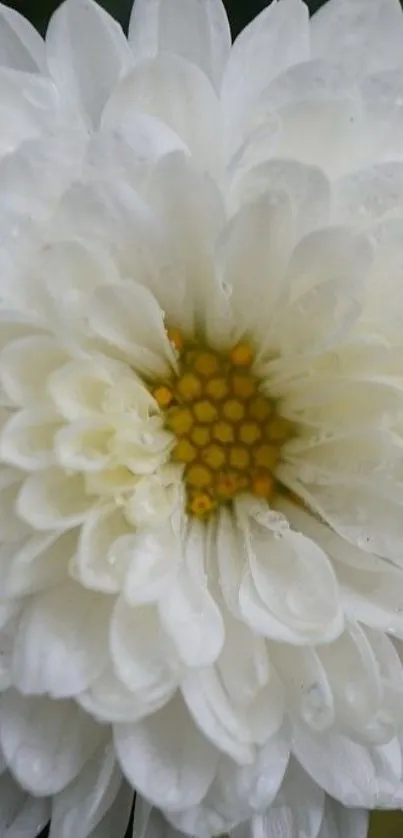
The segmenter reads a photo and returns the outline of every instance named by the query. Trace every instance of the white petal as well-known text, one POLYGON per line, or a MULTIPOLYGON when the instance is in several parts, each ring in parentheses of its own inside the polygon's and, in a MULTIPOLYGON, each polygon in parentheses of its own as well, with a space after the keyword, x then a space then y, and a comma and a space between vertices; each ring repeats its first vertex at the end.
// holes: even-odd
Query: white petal
POLYGON ((142 529, 135 535, 129 536, 115 545, 118 552, 123 548, 126 556, 128 569, 125 580, 124 593, 126 599, 129 604, 134 605, 153 601, 158 599, 162 596, 176 574, 181 558, 181 547, 174 535, 171 526, 167 525, 153 531, 142 529))
POLYGON ((225 643, 219 659, 217 665, 223 683, 228 694, 237 705, 247 708, 256 697, 261 689, 265 687, 271 678, 271 667, 269 662, 267 646, 265 639, 251 631, 243 621, 234 618, 229 614, 225 613, 225 622, 226 634, 225 643))
POLYGON ((73 780, 99 744, 102 730, 71 701, 56 701, 43 697, 38 698, 24 697, 12 689, 3 696, 0 720, 0 732, 1 744, 10 769, 22 786, 32 793, 40 796, 57 793, 73 780))
POLYGON ((235 216, 224 233, 221 252, 223 281, 231 292, 231 302, 237 331, 234 336, 235 341, 247 332, 255 334, 258 345, 264 345, 270 341, 270 331, 268 327, 272 317, 273 305, 278 295, 280 284, 293 240, 292 208, 287 197, 273 192, 262 196, 256 201, 246 203, 235 216), (247 274, 249 282, 244 282, 247 274))
POLYGON ((206 333, 206 339, 216 345, 228 344, 228 333, 231 323, 228 301, 218 281, 213 254, 214 248, 225 221, 225 211, 222 197, 215 183, 196 166, 193 160, 179 153, 173 153, 160 160, 149 183, 148 199, 165 231, 180 270, 179 278, 184 278, 185 286, 180 290, 186 294, 179 297, 181 308, 174 311, 175 321, 180 323, 184 332, 191 332, 198 322, 203 322, 206 333), (175 205, 175 213, 171 212, 175 205))
MULTIPOLYGON (((57 111, 57 101, 56 92, 50 80, 34 74, 11 70, 0 67, 0 93, 1 97, 0 116, 4 126, 0 143, 0 154, 8 153, 16 150, 23 141, 40 137, 42 133, 53 129, 57 111)), ((0 7, 0 33, 2 29, 2 10, 8 7, 0 7)), ((2 35, 0 34, 0 57, 1 55, 1 41, 2 35)), ((3 165, 3 175, 6 170, 3 165)), ((10 8, 9 12, 13 14, 10 8)))
POLYGON ((131 530, 126 520, 121 507, 112 504, 95 509, 89 513, 81 528, 77 554, 75 558, 74 569, 75 577, 86 587, 108 593, 119 593, 128 565, 128 557, 121 554, 117 547, 120 538, 124 538, 131 530))
POLYGON ((57 432, 54 443, 56 464, 67 472, 95 473, 101 472, 112 465, 111 454, 111 446, 115 433, 114 423, 107 418, 95 417, 87 417, 65 426, 57 432))
POLYGON ((343 625, 338 585, 332 566, 324 552, 312 541, 301 534, 290 531, 279 513, 266 512, 263 505, 245 501, 238 505, 238 517, 243 533, 252 576, 262 602, 275 618, 303 637, 316 636, 316 642, 323 642, 326 636, 337 636, 343 625), (310 582, 310 576, 313 572, 315 576, 315 591, 310 582))
POLYGON ((45 59, 44 46, 42 39, 29 21, 15 10, 6 5, 0 4, 0 64, 30 73, 44 70, 45 59))
POLYGON ((87 592, 73 582, 65 582, 63 585, 35 596, 25 609, 18 628, 13 657, 13 682, 24 694, 47 693, 55 698, 64 698, 76 695, 88 687, 102 672, 107 662, 108 626, 111 605, 109 598, 87 592))
POLYGON ((241 583, 247 568, 246 558, 234 517, 226 508, 222 507, 219 513, 216 535, 214 544, 219 575, 219 582, 222 596, 229 611, 236 617, 240 617, 239 595, 241 583))
POLYGON ((121 772, 116 764, 112 745, 102 746, 94 754, 77 778, 61 792, 53 798, 50 838, 69 838, 73 835, 77 838, 87 838, 92 829, 96 827, 110 808, 116 798, 122 782, 121 772))
POLYGON ((302 836, 306 838, 317 838, 319 828, 322 820, 325 798, 322 788, 315 783, 301 768, 295 761, 291 759, 282 785, 279 792, 270 809, 259 818, 254 818, 252 829, 253 838, 261 838, 265 835, 282 835, 282 830, 287 824, 285 835, 302 836))
POLYGON ((336 718, 340 726, 344 729, 355 731, 360 735, 371 723, 381 705, 382 695, 379 670, 376 659, 369 642, 359 625, 347 624, 346 629, 340 637, 332 643, 324 645, 318 652, 321 661, 325 669, 334 698, 336 718))
POLYGON ((75 554, 77 541, 76 533, 71 532, 60 535, 47 535, 33 534, 23 541, 15 544, 11 550, 9 545, 3 545, 0 549, 0 583, 3 597, 17 597, 24 596, 55 585, 67 579, 69 563, 75 554))
POLYGON ((317 838, 367 838, 369 823, 369 813, 362 809, 353 809, 347 808, 338 804, 327 797, 326 799, 325 808, 322 825, 317 838))
POLYGON ((17 509, 22 518, 38 530, 65 530, 81 524, 85 518, 93 503, 93 499, 86 494, 84 481, 81 475, 68 476, 63 470, 51 469, 45 472, 33 475, 27 478, 19 495, 17 509))
POLYGON ((170 52, 195 63, 208 75, 213 84, 219 87, 222 73, 230 51, 231 43, 231 35, 225 8, 221 0, 207 0, 202 4, 180 0, 137 0, 132 11, 129 29, 129 40, 136 60, 157 55, 162 52, 170 52))
POLYGON ((175 656, 160 625, 156 611, 151 607, 130 607, 121 597, 116 603, 111 623, 110 636, 110 651, 113 665, 117 675, 125 686, 135 693, 148 694, 151 702, 153 697, 159 697, 161 705, 169 699, 177 682, 177 676, 175 672, 175 656))
POLYGON ((222 798, 225 808, 229 816, 232 808, 236 810, 237 805, 246 805, 255 811, 263 811, 270 806, 282 783, 289 759, 289 747, 286 735, 282 732, 271 738, 258 751, 256 759, 251 766, 236 766, 230 759, 224 759, 220 761, 216 779, 210 791, 211 800, 222 798))
MULTIPOLYGON (((371 265, 372 249, 366 237, 351 234, 350 230, 341 228, 332 228, 313 232, 302 240, 297 246, 291 259, 284 285, 284 314, 287 324, 287 334, 282 336, 282 345, 285 352, 297 354, 307 348, 312 351, 318 342, 328 345, 357 317, 360 286, 371 265)), ((279 328, 284 328, 282 319, 279 328)))
POLYGON ((0 779, 0 833, 3 838, 31 838, 41 834, 41 830, 45 828, 50 817, 50 802, 46 799, 36 799, 27 795, 13 779, 10 774, 6 772, 0 779))
POLYGON ((2 542, 17 542, 27 536, 29 529, 27 525, 21 518, 17 509, 19 493, 21 490, 21 473, 15 469, 4 467, 0 469, 0 537, 2 542))
MULTIPOLYGON (((290 203, 290 211, 295 228, 295 236, 297 240, 317 228, 326 224, 330 214, 331 186, 325 174, 319 167, 305 165, 295 160, 273 159, 255 166, 243 173, 237 179, 233 189, 232 200, 236 206, 255 201, 267 193, 278 194, 279 201, 284 192, 290 203)), ((271 272, 281 269, 281 262, 275 261, 271 272)), ((270 235, 269 239, 273 252, 273 257, 277 254, 270 235)), ((287 247, 291 248, 293 241, 286 243, 287 247)))
POLYGON ((403 36, 403 19, 399 0, 380 0, 369 7, 366 0, 339 0, 339 2, 328 4, 314 15, 311 24, 313 56, 322 56, 331 61, 340 63, 357 73, 367 74, 379 70, 397 67, 401 62, 401 40, 403 36))
POLYGON ((396 804, 396 794, 400 788, 402 767, 400 747, 396 739, 385 746, 366 748, 337 733, 314 735, 302 726, 294 729, 293 744, 293 751, 304 768, 326 792, 346 806, 370 809, 381 807, 394 808, 396 804))
POLYGON ((224 622, 220 611, 208 588, 204 568, 207 548, 204 539, 205 533, 203 527, 194 521, 185 542, 185 561, 172 584, 159 603, 159 611, 162 625, 174 644, 181 659, 187 666, 194 667, 206 666, 216 661, 224 642, 224 622))
POLYGON ((240 764, 249 764, 253 762, 256 751, 248 725, 243 714, 238 712, 236 707, 231 702, 213 666, 186 674, 181 683, 181 690, 189 710, 197 725, 208 739, 219 749, 230 756, 240 764))
POLYGON ((331 727, 334 721, 334 701, 327 675, 315 649, 309 648, 296 648, 290 645, 281 644, 270 644, 270 658, 274 663, 280 675, 285 688, 287 706, 291 711, 300 715, 304 722, 313 729, 320 731, 331 727))
POLYGON ((107 111, 122 111, 126 101, 130 101, 140 112, 156 118, 173 130, 180 138, 200 165, 208 171, 215 173, 219 170, 221 162, 221 116, 218 99, 207 78, 193 64, 173 55, 162 54, 156 58, 147 60, 139 64, 124 80, 116 90, 108 107, 107 111))
POLYGON ((100 288, 91 298, 88 304, 89 308, 88 314, 91 327, 97 335, 123 352, 126 358, 138 372, 155 377, 170 374, 170 364, 174 365, 174 356, 164 328, 163 313, 153 295, 142 285, 132 282, 126 282, 125 284, 100 288))
POLYGON ((67 420, 74 421, 96 414, 103 414, 106 410, 111 411, 116 398, 115 388, 127 388, 133 400, 133 404, 121 405, 122 409, 136 406, 140 413, 148 402, 149 407, 153 402, 147 390, 134 375, 129 366, 104 356, 98 356, 89 360, 72 361, 62 366, 54 373, 50 377, 48 384, 48 391, 57 409, 67 420))
POLYGON ((90 834, 87 838, 114 838, 125 835, 126 830, 130 821, 130 815, 133 803, 133 789, 124 782, 112 806, 98 825, 90 834))
POLYGON ((112 668, 107 668, 97 680, 93 682, 90 688, 82 693, 77 699, 80 705, 96 719, 102 723, 109 722, 113 723, 128 722, 136 722, 140 719, 153 713, 165 703, 165 695, 158 695, 158 689, 155 695, 150 695, 146 688, 135 693, 129 691, 113 672, 112 668))
POLYGON ((0 375, 2 384, 9 398, 18 405, 25 405, 43 401, 46 391, 47 377, 66 360, 66 354, 59 346, 57 342, 50 337, 40 336, 32 336, 11 342, 2 352, 0 358, 0 375))
POLYGON ((401 569, 396 569, 382 561, 377 569, 360 570, 342 566, 338 570, 338 577, 343 587, 345 610, 353 619, 358 620, 366 625, 388 632, 403 639, 403 615, 402 611, 403 593, 403 574, 401 569))
MULTIPOLYGON (((15 636, 18 629, 21 613, 21 602, 15 602, 2 605, 1 611, 2 625, 0 631, 0 691, 2 692, 10 687, 12 683, 12 659, 14 647, 15 636)), ((3 756, 1 754, 0 763, 0 771, 2 770, 3 756)))
POLYGON ((135 788, 151 802, 160 807, 172 810, 197 804, 204 796, 214 776, 218 757, 218 752, 197 729, 190 717, 179 695, 172 700, 167 707, 137 725, 115 725, 115 743, 118 757, 123 771, 135 788))
POLYGON ((61 424, 61 419, 51 409, 38 407, 19 411, 13 415, 2 430, 0 440, 0 452, 3 460, 21 469, 28 471, 34 471, 47 468, 55 463, 53 449, 54 437, 61 424))
POLYGON ((224 106, 232 119, 242 119, 253 101, 255 101, 269 81, 291 64, 301 62, 309 58, 309 39, 308 8, 299 0, 284 0, 280 3, 274 3, 262 11, 241 33, 235 41, 224 76, 222 95, 224 106))
POLYGON ((126 40, 120 26, 97 4, 91 0, 75 0, 64 4, 55 12, 48 27, 46 40, 47 60, 50 72, 62 95, 75 104, 92 125, 96 125, 109 95, 121 77, 129 68, 131 63, 130 54, 126 40))

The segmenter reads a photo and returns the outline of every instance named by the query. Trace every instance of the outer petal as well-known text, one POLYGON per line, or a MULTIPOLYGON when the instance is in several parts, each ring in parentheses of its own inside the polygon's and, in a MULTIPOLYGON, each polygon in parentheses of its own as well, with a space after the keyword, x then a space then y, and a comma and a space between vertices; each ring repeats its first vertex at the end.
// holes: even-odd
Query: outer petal
POLYGON ((2 699, 0 722, 0 734, 1 744, 9 767, 23 787, 32 793, 39 796, 55 794, 72 781, 95 750, 102 737, 102 730, 72 702, 42 698, 27 698, 10 689, 2 699))
POLYGON ((97 124, 108 97, 121 77, 129 68, 131 63, 130 52, 124 35, 119 25, 93 0, 69 0, 56 11, 48 27, 46 43, 48 67, 61 93, 80 110, 86 121, 93 125, 97 124))
POLYGON ((400 746, 397 740, 393 740, 388 745, 366 748, 337 733, 328 733, 314 736, 305 727, 295 727, 293 739, 293 751, 304 768, 325 791, 346 806, 359 807, 368 809, 400 807, 402 798, 402 762, 400 746))
POLYGON ((115 725, 115 741, 118 757, 124 773, 140 793, 157 806, 172 810, 197 804, 204 796, 213 779, 218 758, 218 752, 197 729, 190 718, 179 695, 172 700, 167 707, 137 725, 115 725))
POLYGON ((369 813, 363 809, 352 809, 339 805, 328 797, 326 799, 322 825, 317 838, 367 838, 369 822, 369 813))
POLYGON ((252 824, 252 838, 263 838, 263 836, 282 835, 284 829, 286 835, 307 838, 317 838, 323 815, 325 796, 321 787, 314 782, 293 759, 291 759, 282 785, 279 792, 270 809, 259 817, 254 818, 252 824))
POLYGON ((27 795, 24 791, 14 780, 8 772, 3 774, 0 779, 0 833, 3 838, 32 838, 41 834, 41 830, 45 828, 50 816, 50 802, 45 798, 34 798, 27 795))
POLYGON ((314 16, 311 23, 312 51, 314 56, 322 57, 350 68, 355 73, 367 74, 381 70, 394 68, 401 64, 401 44, 403 36, 403 17, 399 0, 378 0, 370 5, 364 0, 339 0, 339 2, 325 4, 314 16))
POLYGON ((0 64, 27 72, 35 72, 44 70, 45 60, 45 53, 43 41, 29 21, 15 10, 6 5, 0 4, 0 64))
POLYGON ((69 838, 73 835, 77 838, 86 838, 102 819, 113 803, 117 796, 122 782, 122 776, 115 759, 112 745, 102 746, 94 754, 92 758, 86 765, 76 779, 53 799, 50 838, 69 838))
POLYGON ((74 696, 86 688, 103 670, 107 657, 107 635, 110 607, 109 598, 87 592, 74 583, 66 582, 61 586, 36 596, 26 608, 19 626, 14 649, 13 666, 13 682, 24 694, 47 693, 55 698, 74 696))
POLYGON ((106 112, 106 119, 108 113, 121 112, 127 103, 141 112, 157 119, 164 123, 177 134, 201 166, 210 172, 219 172, 221 161, 221 113, 218 99, 207 78, 192 64, 176 56, 163 54, 139 64, 122 82, 113 95, 106 112))
POLYGON ((3 598, 24 596, 51 587, 67 579, 69 564, 75 554, 77 534, 73 531, 60 536, 52 534, 48 535, 32 534, 23 541, 16 543, 11 550, 9 545, 1 545, 0 550, 0 585, 3 598))
POLYGON ((204 0, 203 4, 194 0, 136 0, 132 12, 129 29, 129 40, 136 60, 156 55, 162 52, 171 52, 196 64, 205 72, 215 86, 219 87, 223 70, 231 49, 231 35, 225 8, 221 0, 204 0))
POLYGON ((252 21, 241 33, 236 40, 232 50, 223 81, 222 97, 224 106, 233 126, 234 121, 239 125, 253 103, 272 78, 291 64, 307 60, 309 56, 309 41, 308 8, 299 0, 283 0, 279 3, 274 2, 252 21))

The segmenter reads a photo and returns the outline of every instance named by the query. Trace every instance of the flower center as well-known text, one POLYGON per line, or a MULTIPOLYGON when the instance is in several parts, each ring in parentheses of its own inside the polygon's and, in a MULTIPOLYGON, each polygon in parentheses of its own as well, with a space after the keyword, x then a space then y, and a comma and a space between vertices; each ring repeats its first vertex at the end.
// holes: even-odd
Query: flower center
POLYGON ((254 372, 254 350, 248 342, 239 343, 227 352, 218 352, 201 343, 185 340, 179 330, 171 329, 168 334, 179 355, 179 374, 175 379, 160 383, 153 390, 153 395, 165 415, 166 427, 177 437, 171 456, 174 462, 183 464, 187 496, 188 511, 198 518, 207 518, 220 505, 230 503, 238 493, 249 492, 260 498, 272 500, 277 488, 275 472, 282 445, 291 436, 291 424, 276 412, 276 402, 262 393, 260 381, 254 372))

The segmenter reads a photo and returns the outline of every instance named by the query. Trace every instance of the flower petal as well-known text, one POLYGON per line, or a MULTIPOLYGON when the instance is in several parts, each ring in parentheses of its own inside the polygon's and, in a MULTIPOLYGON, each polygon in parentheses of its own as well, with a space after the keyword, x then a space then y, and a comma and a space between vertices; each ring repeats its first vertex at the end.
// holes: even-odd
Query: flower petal
POLYGON ((336 732, 332 732, 314 735, 306 728, 299 726, 294 728, 293 741, 293 750, 299 762, 324 791, 347 807, 361 807, 366 809, 381 808, 394 808, 401 805, 402 790, 401 785, 402 763, 400 746, 397 740, 393 740, 387 745, 371 747, 365 747, 336 732))
POLYGON ((18 628, 13 657, 13 681, 20 691, 26 694, 47 693, 56 699, 74 696, 86 689, 102 672, 107 660, 107 635, 110 610, 110 599, 97 594, 91 594, 72 582, 65 582, 63 585, 35 596, 25 609, 18 628))
POLYGON ((246 548, 253 580, 262 602, 275 618, 303 637, 314 637, 319 644, 332 635, 337 636, 343 625, 339 590, 332 566, 324 552, 312 541, 301 534, 289 530, 284 518, 277 513, 269 512, 264 505, 245 500, 237 504, 238 519, 244 535, 246 548), (312 572, 315 576, 315 588, 313 591, 310 579, 312 572))
POLYGON ((106 286, 98 289, 92 296, 88 304, 88 314, 90 325, 95 334, 122 351, 125 357, 134 367, 137 372, 154 377, 170 375, 171 370, 170 365, 174 366, 175 358, 164 328, 163 313, 153 295, 142 285, 132 282, 127 282, 118 286, 106 286))
POLYGON ((44 535, 34 533, 22 541, 14 545, 12 551, 9 545, 3 545, 0 549, 0 584, 3 598, 25 596, 50 587, 67 579, 69 564, 75 554, 77 542, 76 532, 72 531, 60 535, 56 534, 44 535))
POLYGON ((222 152, 220 145, 222 133, 220 121, 221 117, 218 98, 205 75, 194 65, 176 56, 161 53, 157 58, 142 61, 124 80, 116 90, 108 107, 121 110, 124 101, 130 100, 140 112, 156 118, 163 122, 177 134, 201 166, 207 171, 216 173, 220 169, 222 152))
POLYGON ((234 43, 224 76, 222 93, 223 103, 230 119, 240 122, 270 80, 290 65, 307 60, 309 56, 309 19, 307 6, 299 0, 284 0, 280 3, 274 3, 264 10, 243 30, 234 43))
POLYGON ((171 526, 167 525, 154 530, 141 529, 138 533, 121 540, 115 545, 118 555, 123 548, 127 561, 127 570, 124 589, 124 596, 129 604, 134 605, 155 601, 163 596, 169 584, 173 581, 181 560, 181 548, 173 533, 171 526))
POLYGON ((177 695, 164 709, 135 725, 115 725, 115 742, 118 758, 124 773, 137 790, 156 806, 171 810, 180 809, 199 803, 204 796, 213 779, 218 759, 218 752, 197 729, 189 716, 181 698, 177 695))
POLYGON ((81 113, 91 125, 96 126, 108 97, 121 77, 131 66, 131 55, 121 27, 117 23, 104 9, 92 0, 75 0, 62 5, 54 14, 47 30, 46 46, 48 67, 61 93, 69 101, 75 104, 81 113))
POLYGON ((259 817, 253 818, 252 831, 253 838, 262 838, 266 835, 282 835, 282 829, 286 830, 285 835, 305 836, 303 838, 317 838, 319 828, 322 820, 325 800, 322 788, 314 782, 301 768, 294 759, 290 759, 282 786, 270 809, 259 817))
POLYGON ((334 701, 329 681, 324 668, 315 649, 309 647, 303 648, 282 644, 270 644, 270 657, 280 674, 285 690, 287 705, 290 711, 299 715, 306 724, 314 730, 320 731, 331 727, 334 722, 334 701))
POLYGON ((5 838, 30 838, 40 834, 41 830, 45 828, 50 817, 50 802, 45 798, 39 799, 28 796, 14 780, 9 772, 2 774, 0 781, 0 834, 5 838))
POLYGON ((325 804, 325 809, 321 829, 317 838, 367 838, 369 823, 369 813, 363 809, 352 809, 344 807, 327 797, 325 804))
POLYGON ((168 701, 177 682, 175 655, 161 628, 156 610, 151 607, 131 607, 121 597, 115 605, 110 628, 110 650, 113 666, 117 675, 125 686, 134 693, 148 694, 150 699, 158 695, 162 704, 168 701))
POLYGON ((43 40, 27 19, 15 10, 6 5, 0 4, 0 64, 26 72, 31 72, 43 71, 45 63, 45 53, 43 40))
POLYGON ((224 5, 220 0, 206 0, 202 5, 194 0, 187 2, 179 0, 137 0, 132 11, 129 29, 129 39, 136 61, 165 52, 172 53, 194 63, 205 72, 215 86, 219 88, 223 70, 231 49, 231 37, 229 25, 224 5))
POLYGON ((25 697, 10 689, 2 698, 0 721, 0 735, 1 743, 8 765, 20 784, 32 794, 40 796, 57 793, 76 777, 80 770, 96 749, 103 735, 102 729, 97 725, 71 701, 57 701, 43 696, 39 698, 25 697))
POLYGON ((185 561, 172 584, 159 603, 159 611, 162 625, 174 644, 181 660, 189 667, 199 667, 209 665, 216 660, 223 646, 225 629, 222 615, 208 588, 204 569, 206 553, 205 535, 203 527, 200 522, 194 521, 187 536, 185 546, 185 561))
POLYGON ((157 690, 155 694, 150 696, 150 691, 146 688, 135 693, 127 689, 111 668, 107 667, 99 678, 91 684, 90 688, 77 697, 78 703, 91 715, 102 723, 132 723, 159 710, 165 702, 165 695, 159 695, 157 690))
POLYGON ((19 541, 28 535, 29 529, 26 523, 21 518, 17 509, 19 494, 21 490, 21 473, 15 469, 4 467, 0 469, 0 535, 1 541, 6 543, 19 541))
POLYGON ((68 476, 64 471, 54 468, 42 473, 35 474, 27 478, 19 494, 17 505, 18 514, 36 529, 44 531, 56 529, 61 531, 70 529, 82 523, 93 504, 93 499, 86 493, 84 480, 81 475, 68 476))
POLYGON ((0 444, 0 451, 3 461, 11 464, 18 468, 28 471, 34 471, 47 468, 55 463, 53 447, 55 434, 60 427, 61 419, 50 408, 38 408, 25 409, 13 414, 1 431, 0 444))
POLYGON ((401 63, 401 40, 403 36, 403 18, 400 3, 396 0, 380 0, 369 7, 366 0, 342 0, 342 2, 328 4, 319 10, 313 17, 311 23, 312 51, 313 55, 323 57, 335 63, 340 63, 354 72, 364 75, 384 69, 393 69, 401 63))
POLYGON ((118 794, 122 781, 122 775, 116 763, 112 745, 103 745, 94 754, 77 778, 61 792, 53 798, 50 834, 50 838, 69 838, 73 835, 79 838, 86 836, 96 827, 113 804, 118 794))
POLYGON ((67 359, 66 354, 54 339, 49 336, 30 336, 10 342, 3 350, 0 357, 0 374, 1 382, 9 398, 17 405, 23 406, 38 403, 43 403, 46 393, 47 377, 67 359))
POLYGON ((112 504, 95 509, 88 514, 81 528, 77 552, 74 564, 74 576, 86 587, 108 593, 118 593, 123 582, 128 563, 127 556, 121 554, 117 548, 120 538, 124 538, 131 530, 123 513, 122 508, 112 504))

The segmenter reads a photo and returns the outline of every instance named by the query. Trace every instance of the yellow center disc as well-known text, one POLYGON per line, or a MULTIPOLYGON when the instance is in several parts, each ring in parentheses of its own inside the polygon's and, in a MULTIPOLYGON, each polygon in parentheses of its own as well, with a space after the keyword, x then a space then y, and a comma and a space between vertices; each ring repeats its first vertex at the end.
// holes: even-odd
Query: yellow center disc
POLYGON ((188 511, 198 518, 207 519, 220 504, 229 504, 239 492, 248 492, 260 498, 271 500, 276 490, 275 473, 282 445, 292 434, 291 423, 277 414, 276 403, 261 392, 259 380, 253 371, 254 355, 252 346, 247 342, 240 343, 227 352, 218 352, 200 344, 185 340, 178 328, 167 332, 179 356, 179 374, 177 378, 159 383, 153 390, 154 397, 165 414, 167 428, 178 438, 172 453, 173 461, 183 464, 188 502, 188 511))

